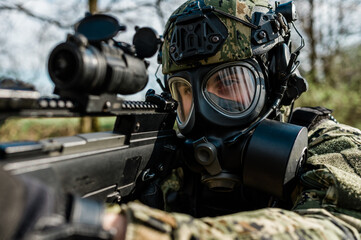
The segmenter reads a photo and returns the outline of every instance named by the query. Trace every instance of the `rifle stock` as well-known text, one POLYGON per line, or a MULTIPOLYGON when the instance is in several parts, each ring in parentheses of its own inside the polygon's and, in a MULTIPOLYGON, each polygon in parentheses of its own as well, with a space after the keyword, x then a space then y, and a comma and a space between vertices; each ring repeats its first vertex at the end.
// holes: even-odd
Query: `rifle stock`
POLYGON ((14 175, 21 176, 29 176, 37 179, 56 189, 100 201, 113 202, 120 202, 122 198, 129 197, 136 192, 138 186, 165 171, 173 158, 178 140, 173 129, 174 113, 154 113, 145 114, 135 114, 118 116, 112 132, 104 132, 81 134, 69 137, 62 137, 46 139, 34 142, 16 142, 0 144, 0 163, 4 170, 9 171, 14 175))

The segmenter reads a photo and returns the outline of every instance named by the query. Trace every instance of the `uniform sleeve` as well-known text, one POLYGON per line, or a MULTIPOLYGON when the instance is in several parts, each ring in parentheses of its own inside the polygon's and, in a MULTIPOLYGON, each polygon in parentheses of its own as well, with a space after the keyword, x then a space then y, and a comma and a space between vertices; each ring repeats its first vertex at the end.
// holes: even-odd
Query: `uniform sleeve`
POLYGON ((228 239, 360 239, 358 230, 346 222, 334 216, 323 209, 312 209, 305 211, 302 210, 295 212, 274 208, 268 208, 254 211, 242 212, 235 214, 212 218, 205 218, 195 219, 190 216, 178 213, 169 213, 158 210, 152 209, 139 203, 132 203, 122 206, 122 212, 126 215, 128 224, 126 235, 126 240, 153 239, 165 240, 170 239, 181 240, 202 239, 206 240, 217 239, 227 240, 228 239))
POLYGON ((330 121, 324 121, 309 133, 309 157, 307 161, 307 170, 301 178, 301 189, 293 210, 287 210, 275 208, 268 208, 212 218, 201 218, 197 219, 190 216, 178 213, 170 213, 150 208, 139 203, 135 202, 122 206, 122 213, 126 215, 128 224, 126 236, 126 240, 151 239, 173 239, 177 240, 196 239, 323 239, 360 239, 361 221, 361 132, 357 129, 330 121))
POLYGON ((295 204, 294 210, 304 212, 314 208, 321 208, 330 212, 339 219, 347 222, 353 226, 361 233, 361 130, 342 124, 337 124, 331 121, 324 121, 309 132, 309 148, 308 146, 309 155, 306 166, 307 172, 302 175, 300 180, 303 188, 295 204))
POLYGON ((309 208, 310 203, 317 202, 322 207, 334 212, 344 212, 350 215, 350 211, 354 211, 354 217, 361 219, 361 130, 340 124, 336 124, 330 121, 326 121, 321 124, 309 133, 309 157, 307 161, 306 167, 308 171, 302 175, 301 180, 304 190, 300 196, 302 199, 298 201, 296 208, 301 209, 309 208))

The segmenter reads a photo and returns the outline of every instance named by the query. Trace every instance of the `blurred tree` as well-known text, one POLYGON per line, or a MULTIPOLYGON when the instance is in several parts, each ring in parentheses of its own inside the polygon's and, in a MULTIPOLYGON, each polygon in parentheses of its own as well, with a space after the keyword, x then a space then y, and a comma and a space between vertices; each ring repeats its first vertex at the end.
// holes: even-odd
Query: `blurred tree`
MULTIPOLYGON (((2 55, 0 62, 1 68, 0 75, 9 76, 19 78, 25 81, 33 82, 43 94, 48 94, 52 91, 53 85, 50 81, 46 81, 48 78, 44 64, 49 53, 56 43, 64 40, 64 35, 72 30, 72 25, 82 17, 83 17, 85 12, 89 11, 89 4, 95 4, 91 1, 84 1, 70 0, 66 1, 56 0, 39 0, 35 1, 17 0, 0 0, 0 21, 4 22, 0 26, 0 31, 8 33, 0 36, 0 52, 2 55)), ((142 26, 149 25, 161 33, 163 30, 164 24, 173 9, 180 4, 183 0, 135 0, 131 1, 123 0, 103 0, 97 1, 98 13, 109 13, 118 18, 120 22, 128 27, 128 32, 117 35, 116 39, 130 43, 133 33, 132 31, 136 25, 142 26)), ((151 61, 150 72, 155 72, 156 66, 155 58, 151 61)))
POLYGON ((299 17, 301 24, 303 34, 306 40, 306 45, 305 49, 306 55, 302 56, 304 61, 301 64, 301 71, 307 79, 310 85, 309 92, 304 94, 296 105, 306 105, 310 106, 321 105, 333 109, 335 117, 341 122, 356 126, 361 128, 361 98, 360 94, 361 82, 361 70, 358 63, 360 58, 361 40, 360 33, 361 23, 358 19, 361 12, 361 2, 357 0, 299 0, 294 3, 296 3, 299 17))
POLYGON ((28 8, 23 5, 26 3, 16 2, 12 2, 1 0, 0 3, 0 11, 14 11, 22 13, 32 18, 55 25, 60 28, 66 28, 66 29, 72 26, 72 24, 68 24, 53 18, 48 17, 37 14, 28 8))
MULTIPOLYGON (((150 18, 154 19, 158 17, 160 29, 162 29, 166 17, 164 12, 170 11, 168 7, 163 9, 162 5, 164 0, 143 1, 139 0, 134 1, 116 0, 108 0, 102 1, 92 0, 88 0, 86 4, 72 0, 62 4, 55 4, 58 2, 45 0, 32 3, 24 0, 13 0, 15 1, 0 0, 0 11, 3 15, 8 14, 14 21, 7 21, 7 25, 2 25, 0 28, 7 28, 8 30, 3 32, 12 32, 16 27, 14 22, 19 22, 23 19, 30 20, 35 23, 42 26, 37 31, 33 29, 33 36, 38 36, 36 43, 27 42, 26 45, 40 48, 45 45, 54 45, 54 39, 51 34, 47 33, 47 30, 52 27, 56 29, 62 29, 63 33, 71 31, 72 24, 82 17, 86 11, 93 13, 97 12, 110 13, 121 18, 121 22, 127 25, 129 21, 132 25, 139 24, 141 20, 140 16, 148 18, 148 20, 143 22, 147 24, 150 18), (144 11, 152 12, 152 14, 139 14, 139 12, 146 12, 144 11), (49 40, 53 42, 52 44, 48 44, 49 40), (137 14, 133 13, 137 10, 137 14)), ((0 52, 2 57, 0 61, 5 59, 12 62, 8 64, 12 68, 6 68, 0 69, 0 76, 12 76, 27 81, 35 82, 40 77, 39 74, 32 74, 36 71, 29 70, 29 74, 25 74, 24 64, 24 58, 19 57, 28 55, 24 51, 20 50, 21 54, 16 54, 14 50, 21 49, 24 45, 16 45, 16 49, 8 46, 13 40, 7 35, 0 35, 0 52), (15 69, 14 66, 20 66, 15 69)), ((79 129, 80 132, 98 131, 99 125, 96 118, 81 118, 79 129)), ((46 57, 51 48, 39 51, 44 54, 41 57, 34 54, 29 62, 38 63, 28 67, 32 69, 39 68, 43 68, 46 57)), ((55 39, 58 41, 63 41, 64 37, 55 39)), ((25 46, 27 51, 30 48, 25 46)), ((29 21, 24 21, 24 23, 28 23, 29 21)), ((130 41, 128 40, 121 39, 125 41, 130 41)), ((44 83, 37 85, 43 85, 44 83)))
MULTIPOLYGON (((340 115, 339 121, 351 124, 352 119, 361 119, 361 115, 357 115, 361 106, 360 93, 360 70, 356 63, 359 58, 356 53, 361 40, 359 15, 361 11, 361 0, 297 0, 296 3, 300 21, 295 24, 301 26, 302 33, 306 40, 306 46, 300 57, 303 60, 301 64, 301 71, 310 83, 310 91, 300 100, 301 104, 314 105, 321 105, 335 109, 335 116, 340 115)), ((89 4, 93 4, 91 0, 85 1, 68 0, 70 1, 50 0, 29 1, 23 0, 0 0, 1 19, 4 24, 0 24, 0 31, 8 33, 0 36, 0 51, 2 58, 0 74, 22 79, 23 75, 34 81, 40 76, 34 73, 39 66, 43 66, 47 55, 56 42, 63 41, 65 33, 71 31, 71 25, 84 15, 84 11, 89 11, 89 4), (25 37, 24 42, 18 41, 23 36, 36 36, 36 42, 30 43, 29 37, 25 37), (17 28, 22 29, 20 34, 10 37, 11 32, 17 28), (36 25, 38 29, 30 31, 30 24, 25 29, 23 23, 31 22, 31 27, 36 25), (23 70, 26 65, 31 65, 27 71, 23 70), (33 8, 34 4, 43 8, 33 8), (26 35, 28 29, 31 35, 26 35)), ((132 30, 135 25, 149 25, 150 21, 153 27, 162 33, 165 21, 172 11, 184 1, 180 0, 102 0, 97 2, 98 12, 111 14, 118 18, 120 22, 127 25, 128 29, 127 33, 119 35, 122 41, 131 42, 132 30)), ((155 72, 157 65, 155 59, 152 59, 150 68, 150 72, 155 72)), ((36 85, 43 86, 44 82, 36 85)))
POLYGON ((90 13, 93 14, 97 13, 98 9, 97 5, 98 3, 98 1, 96 0, 88 0, 89 10, 90 13))
MULTIPOLYGON (((83 133, 92 132, 98 132, 100 128, 99 126, 99 122, 97 117, 81 117, 80 120, 79 128, 79 132, 83 133)), ((97 13, 98 9, 97 7, 98 1, 96 0, 88 0, 89 13, 93 14, 97 13)))
POLYGON ((328 77, 329 76, 325 75, 325 80, 321 82, 309 82, 310 86, 308 92, 302 95, 300 99, 296 102, 298 106, 312 106, 321 105, 334 110, 333 114, 339 122, 351 125, 361 129, 361 69, 359 65, 359 62, 361 58, 361 45, 346 47, 339 50, 341 52, 337 55, 333 56, 333 60, 329 67, 332 72, 332 77, 337 81, 337 87, 327 81, 328 77))
MULTIPOLYGON (((16 0, 12 1, 4 0, 0 0, 0 20, 3 24, 0 24, 0 31, 7 33, 0 36, 5 41, 1 41, 0 48, 1 55, 0 62, 1 67, 0 71, 0 75, 8 77, 17 78, 35 84, 38 90, 49 95, 53 87, 50 81, 43 81, 47 76, 45 66, 47 56, 50 50, 53 46, 60 38, 64 38, 65 31, 69 31, 72 25, 79 16, 80 3, 76 1, 68 1, 60 5, 53 4, 57 7, 49 8, 51 1, 34 1, 16 0), (58 18, 53 16, 62 16, 58 18)), ((55 3, 59 0, 54 0, 55 3)))
POLYGON ((305 68, 308 75, 308 81, 324 81, 327 79, 330 83, 335 84, 335 79, 333 78, 330 70, 333 62, 340 53, 342 48, 361 41, 360 35, 361 23, 357 18, 361 12, 361 2, 357 0, 299 0, 296 1, 298 13, 306 42, 307 62, 308 67, 305 68))

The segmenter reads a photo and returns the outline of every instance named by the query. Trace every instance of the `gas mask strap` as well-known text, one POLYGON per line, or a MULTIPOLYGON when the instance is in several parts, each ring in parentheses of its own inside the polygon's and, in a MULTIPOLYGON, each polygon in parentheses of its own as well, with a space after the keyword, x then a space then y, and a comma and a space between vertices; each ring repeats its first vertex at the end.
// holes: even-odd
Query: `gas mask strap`
POLYGON ((208 7, 213 11, 223 16, 230 18, 243 24, 246 26, 247 26, 253 29, 258 29, 261 27, 256 25, 239 18, 227 13, 217 9, 212 6, 206 6, 208 7))

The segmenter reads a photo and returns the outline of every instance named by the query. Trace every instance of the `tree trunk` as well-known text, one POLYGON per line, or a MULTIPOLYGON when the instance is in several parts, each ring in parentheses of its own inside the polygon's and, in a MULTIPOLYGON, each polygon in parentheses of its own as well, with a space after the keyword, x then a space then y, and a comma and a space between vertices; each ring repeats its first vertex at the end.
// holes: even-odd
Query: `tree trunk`
POLYGON ((310 8, 310 10, 308 16, 309 22, 309 26, 310 27, 306 28, 306 32, 309 38, 310 44, 310 50, 309 59, 311 66, 310 72, 310 76, 309 76, 311 81, 316 82, 318 81, 317 76, 317 53, 316 51, 317 41, 315 37, 315 21, 314 17, 315 5, 315 1, 313 0, 308 0, 310 8))
MULTIPOLYGON (((97 117, 82 117, 80 120, 80 130, 78 130, 82 133, 91 132, 96 132, 100 130, 99 122, 97 117)), ((95 14, 98 10, 97 9, 97 0, 88 0, 89 11, 91 14, 95 14)))
POLYGON ((93 14, 94 14, 98 11, 97 6, 97 0, 88 0, 89 10, 90 13, 93 14))

